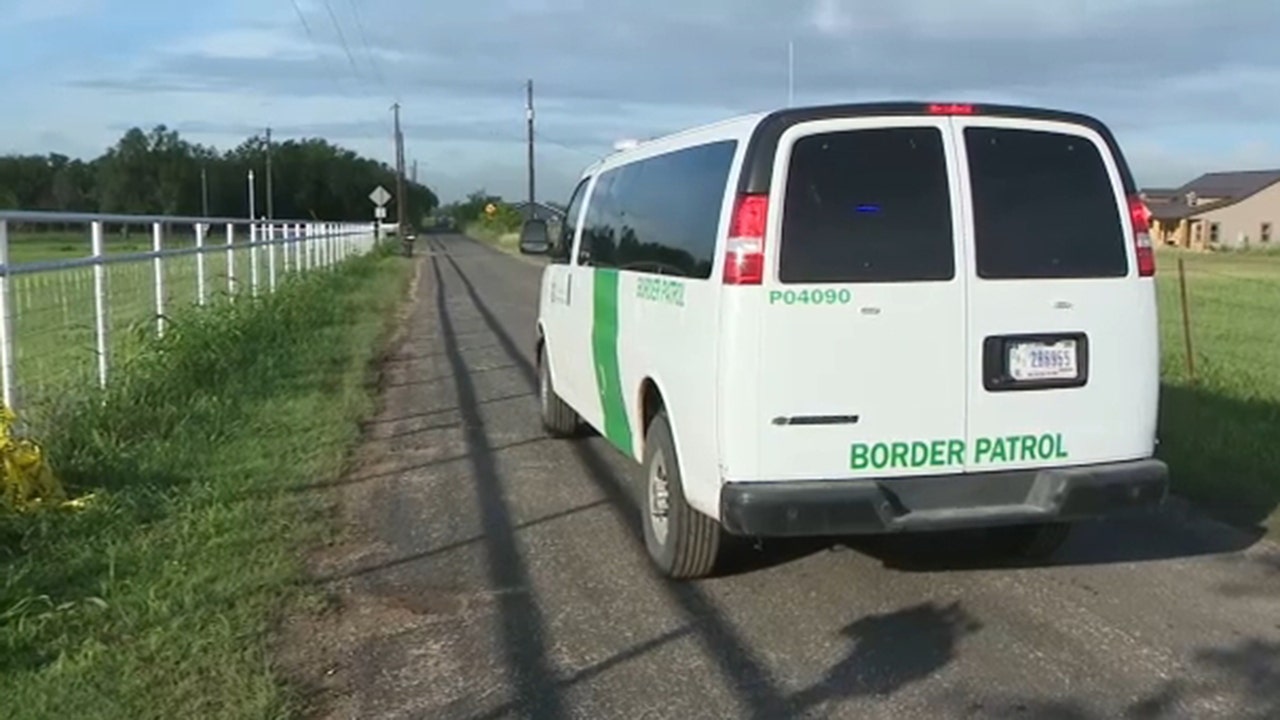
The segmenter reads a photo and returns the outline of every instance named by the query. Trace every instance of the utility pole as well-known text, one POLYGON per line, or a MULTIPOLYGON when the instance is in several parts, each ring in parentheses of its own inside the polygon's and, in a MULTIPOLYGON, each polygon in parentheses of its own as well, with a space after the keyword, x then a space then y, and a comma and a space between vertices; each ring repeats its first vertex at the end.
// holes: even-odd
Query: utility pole
POLYGON ((201 170, 201 183, 202 205, 202 217, 209 217, 208 196, 208 190, 207 167, 202 165, 201 170))
POLYGON ((528 204, 527 219, 533 219, 535 210, 535 178, 534 155, 534 116, 533 93, 533 82, 531 78, 527 82, 527 95, 526 118, 527 122, 528 186, 528 204))
POLYGON ((397 101, 392 107, 394 114, 394 121, 397 185, 396 203, 397 209, 397 231, 400 237, 406 257, 412 254, 412 244, 408 238, 409 234, 406 221, 405 167, 403 141, 400 120, 400 105, 397 101))
POLYGON ((418 180, 418 162, 416 158, 412 163, 411 169, 411 174, 410 178, 412 183, 417 184, 418 180))
POLYGON ((248 194, 249 216, 249 220, 254 220, 256 211, 255 200, 256 200, 255 181, 254 171, 250 169, 247 175, 248 194))
POLYGON ((273 177, 272 166, 272 152, 271 127, 266 127, 266 193, 267 219, 274 219, 273 177))

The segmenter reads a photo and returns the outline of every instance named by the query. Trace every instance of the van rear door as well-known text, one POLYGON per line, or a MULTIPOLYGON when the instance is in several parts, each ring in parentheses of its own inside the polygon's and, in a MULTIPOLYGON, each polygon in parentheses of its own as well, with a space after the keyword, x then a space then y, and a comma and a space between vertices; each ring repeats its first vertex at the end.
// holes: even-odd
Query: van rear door
POLYGON ((765 273, 759 291, 758 463, 761 478, 777 480, 960 472, 963 468, 966 391, 966 265, 961 241, 963 222, 954 139, 948 117, 851 117, 798 123, 779 137, 769 199, 765 273))
POLYGON ((1097 463, 1149 457, 1154 447, 1159 369, 1156 304, 1152 277, 1140 277, 1128 198, 1119 163, 1103 137, 1090 128, 1069 122, 974 116, 954 118, 963 189, 973 208, 966 224, 968 359, 969 365, 967 439, 970 471, 1097 463))

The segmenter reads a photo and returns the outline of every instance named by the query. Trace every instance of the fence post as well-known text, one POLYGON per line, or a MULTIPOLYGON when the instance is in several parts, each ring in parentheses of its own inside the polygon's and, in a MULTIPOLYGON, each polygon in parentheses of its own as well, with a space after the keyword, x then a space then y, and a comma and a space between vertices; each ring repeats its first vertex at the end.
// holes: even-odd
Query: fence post
POLYGON ((108 374, 108 348, 107 297, 104 240, 104 226, 102 221, 94 221, 91 226, 91 245, 93 258, 95 313, 96 344, 99 384, 101 388, 106 389, 108 374))
POLYGON ((1191 384, 1196 384, 1196 376, 1189 310, 1189 305, 1185 273, 1184 258, 1178 257, 1178 264, 1180 294, 1187 368, 1191 384))
POLYGON ((206 305, 206 270, 205 245, 207 226, 202 223, 197 223, 195 227, 196 258, 197 270, 197 304, 202 307, 206 305))
POLYGON ((163 337, 165 329, 164 265, 162 256, 159 254, 163 252, 163 222, 153 222, 153 247, 154 297, 157 328, 157 335, 163 337))
POLYGON ((250 273, 251 297, 258 297, 259 277, 259 260, 258 233, 258 227, 255 220, 250 223, 250 273))
POLYGON ((277 271, 275 235, 275 226, 274 222, 269 222, 266 227, 268 258, 269 292, 274 293, 277 287, 277 271))
POLYGON ((227 259, 227 279, 229 300, 234 301, 236 293, 235 282, 235 262, 234 245, 235 227, 233 223, 227 223, 225 227, 225 240, 227 259))
POLYGON ((15 408, 15 351, 13 319, 11 314, 12 290, 10 281, 8 220, 0 219, 0 376, 2 376, 3 400, 6 407, 15 408))
POLYGON ((281 239, 280 237, 282 265, 281 271, 286 278, 290 270, 290 258, 289 253, 291 238, 291 225, 285 224, 281 226, 281 239))

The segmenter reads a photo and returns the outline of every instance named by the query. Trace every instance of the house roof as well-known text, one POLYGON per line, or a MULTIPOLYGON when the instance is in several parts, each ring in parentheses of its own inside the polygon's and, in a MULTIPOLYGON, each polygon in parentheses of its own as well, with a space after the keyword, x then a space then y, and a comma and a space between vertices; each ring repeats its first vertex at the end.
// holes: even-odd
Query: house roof
MULTIPOLYGON (((564 211, 544 203, 534 201, 535 215, 539 215, 543 217, 563 217, 564 211)), ((513 207, 522 212, 529 206, 529 202, 525 200, 512 203, 513 207)))
POLYGON ((1280 170, 1261 170, 1253 171, 1219 172, 1205 174, 1175 190, 1153 189, 1146 191, 1149 195, 1160 197, 1173 196, 1170 202, 1154 203, 1150 210, 1157 219, 1181 219, 1229 206, 1248 198, 1267 188, 1280 182, 1280 170), (1185 198, 1190 192, 1201 198, 1211 198, 1215 201, 1191 206, 1187 204, 1185 198))

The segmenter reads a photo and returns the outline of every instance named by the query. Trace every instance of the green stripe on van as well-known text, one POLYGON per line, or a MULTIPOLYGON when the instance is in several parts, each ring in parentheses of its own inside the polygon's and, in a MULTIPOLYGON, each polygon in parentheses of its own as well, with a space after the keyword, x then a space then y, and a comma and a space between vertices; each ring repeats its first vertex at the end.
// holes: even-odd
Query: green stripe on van
POLYGON ((594 269, 593 274, 593 309, 592 342, 596 380, 604 414, 604 435, 611 443, 630 456, 633 452, 632 434, 626 410, 620 375, 618 349, 619 323, 619 275, 615 269, 594 269))

